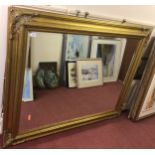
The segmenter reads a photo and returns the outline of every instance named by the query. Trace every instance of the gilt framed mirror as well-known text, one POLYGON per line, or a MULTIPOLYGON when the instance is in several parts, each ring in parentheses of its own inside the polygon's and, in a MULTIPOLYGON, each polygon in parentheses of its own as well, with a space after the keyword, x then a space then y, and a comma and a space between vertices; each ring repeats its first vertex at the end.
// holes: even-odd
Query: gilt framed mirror
POLYGON ((121 109, 125 101, 133 78, 142 56, 147 41, 152 31, 153 27, 129 23, 124 21, 100 20, 89 18, 78 17, 71 15, 60 14, 35 8, 30 8, 26 6, 11 6, 9 9, 7 54, 5 78, 4 93, 4 112, 3 135, 3 147, 5 147, 51 134, 99 121, 116 117, 121 114, 121 109), (83 88, 79 87, 78 78, 81 80, 83 88), (67 86, 69 81, 72 87, 67 86), (79 62, 82 58, 82 63, 79 62), (79 76, 77 77, 77 71, 79 76))

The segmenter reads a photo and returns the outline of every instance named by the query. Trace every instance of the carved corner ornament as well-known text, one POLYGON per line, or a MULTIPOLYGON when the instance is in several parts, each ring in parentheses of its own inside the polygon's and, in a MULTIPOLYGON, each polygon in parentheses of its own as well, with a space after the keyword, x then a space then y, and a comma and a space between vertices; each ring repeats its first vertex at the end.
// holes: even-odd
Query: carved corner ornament
POLYGON ((14 39, 15 34, 19 32, 17 31, 21 28, 20 27, 32 21, 33 18, 39 16, 39 14, 35 13, 31 13, 31 14, 20 12, 13 7, 11 7, 10 10, 10 16, 9 14, 10 18, 9 16, 10 20, 10 26, 9 24, 10 32, 11 32, 9 37, 11 40, 14 39))
POLYGON ((6 146, 2 146, 4 147, 8 146, 13 142, 13 138, 12 133, 7 133, 5 130, 3 136, 4 136, 3 141, 5 142, 2 143, 6 146), (5 140, 6 141, 4 141, 4 140, 5 140))

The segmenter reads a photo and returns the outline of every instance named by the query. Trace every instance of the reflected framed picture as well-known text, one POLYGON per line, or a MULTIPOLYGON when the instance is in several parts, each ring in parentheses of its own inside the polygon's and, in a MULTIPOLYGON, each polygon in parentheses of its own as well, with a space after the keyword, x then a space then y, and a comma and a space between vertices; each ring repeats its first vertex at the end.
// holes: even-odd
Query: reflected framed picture
POLYGON ((94 39, 92 42, 91 52, 90 57, 93 58, 101 58, 102 60, 102 64, 103 68, 102 73, 103 71, 103 76, 104 82, 108 82, 117 81, 119 73, 122 60, 125 47, 124 44, 126 44, 126 42, 124 42, 123 46, 122 47, 122 42, 121 40, 109 39, 94 39))
POLYGON ((65 60, 68 61, 72 61, 77 59, 78 58, 87 58, 89 55, 89 49, 90 37, 86 35, 78 35, 68 34, 64 37, 66 38, 66 43, 65 47, 66 45, 65 52, 65 60))
POLYGON ((103 84, 102 65, 102 60, 100 59, 79 59, 81 60, 77 60, 77 87, 79 88, 83 88, 97 86, 101 86, 103 84))
POLYGON ((69 88, 73 88, 77 86, 77 82, 76 67, 76 61, 71 61, 73 62, 69 61, 67 63, 66 61, 67 74, 67 78, 66 76, 67 80, 67 85, 69 88))
POLYGON ((33 96, 33 89, 32 74, 32 70, 30 68, 26 68, 25 70, 24 83, 23 90, 22 101, 24 102, 33 101, 34 97, 33 96))

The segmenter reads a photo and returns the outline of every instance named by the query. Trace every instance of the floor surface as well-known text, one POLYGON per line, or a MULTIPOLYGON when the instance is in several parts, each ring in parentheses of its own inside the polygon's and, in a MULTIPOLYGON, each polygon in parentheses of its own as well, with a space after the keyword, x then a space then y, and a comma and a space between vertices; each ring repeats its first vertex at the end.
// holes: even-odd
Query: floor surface
POLYGON ((93 87, 89 88, 84 88, 80 89, 74 88, 70 89, 65 87, 61 87, 54 89, 39 90, 35 91, 35 96, 37 97, 33 100, 35 101, 27 102, 23 102, 21 108, 20 127, 19 132, 22 133, 26 131, 45 126, 64 121, 88 115, 114 110, 120 95, 122 88, 122 83, 118 82, 110 82, 112 83, 107 83, 102 86, 93 87))
MULTIPOLYGON (((81 148, 85 149, 100 148, 141 148, 155 148, 155 116, 150 117, 145 119, 138 122, 133 122, 127 119, 128 114, 127 113, 123 113, 120 117, 109 120, 104 121, 81 127, 56 134, 48 136, 27 142, 11 147, 9 148, 20 148, 31 149, 29 148, 38 149, 42 148, 55 149, 63 149, 67 148, 70 149, 77 149, 81 148)), ((1 142, 3 138, 0 138, 1 142)))

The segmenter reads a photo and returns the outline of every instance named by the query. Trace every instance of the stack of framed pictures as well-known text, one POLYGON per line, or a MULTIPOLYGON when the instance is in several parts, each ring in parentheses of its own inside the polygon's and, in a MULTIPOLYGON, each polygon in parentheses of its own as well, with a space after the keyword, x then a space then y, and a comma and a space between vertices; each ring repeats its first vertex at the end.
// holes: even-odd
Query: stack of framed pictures
MULTIPOLYGON (((76 35, 66 34, 65 36, 64 34, 63 52, 62 56, 61 79, 62 83, 67 83, 68 87, 74 87, 76 86, 74 82, 71 85, 69 84, 68 86, 68 80, 69 75, 68 75, 67 71, 71 66, 75 66, 75 61, 78 59, 92 59, 101 58, 102 60, 102 71, 104 82, 109 82, 116 81, 118 77, 123 57, 124 51, 125 51, 126 43, 127 42, 125 38, 113 38, 109 39, 105 38, 101 38, 97 36, 92 36, 76 35), (67 63, 67 69, 65 64, 65 63, 67 63), (67 74, 67 78, 66 79, 66 74, 67 74)), ((73 79, 73 81, 77 80, 73 79)))
MULTIPOLYGON (((69 77, 68 76, 67 70, 71 68, 70 67, 74 66, 74 61, 79 58, 85 59, 89 57, 90 53, 88 52, 90 51, 91 37, 86 35, 64 34, 63 37, 62 55, 61 62, 61 71, 60 80, 62 85, 68 85, 68 79, 65 77, 69 77), (66 67, 66 63, 68 64, 68 68, 66 67), (70 62, 69 64, 67 63, 70 62)), ((75 87, 75 83, 74 82, 70 85, 69 83, 69 87, 75 87)))
POLYGON ((144 71, 147 63, 148 61, 149 55, 151 54, 153 46, 155 39, 155 37, 151 37, 146 49, 145 50, 144 54, 141 60, 141 62, 138 68, 133 81, 131 86, 130 89, 127 100, 126 101, 126 102, 123 107, 123 110, 131 110, 131 112, 133 108, 130 107, 133 107, 134 102, 133 102, 135 94, 137 90, 137 88, 140 84, 143 74, 144 71))
MULTIPOLYGON (((66 48, 65 48, 67 52, 65 57, 66 61, 66 79, 68 88, 72 88, 76 87, 81 88, 87 86, 94 86, 98 83, 102 84, 107 82, 112 82, 117 81, 125 49, 126 45, 126 39, 122 38, 110 39, 95 37, 89 37, 91 38, 85 36, 84 38, 74 35, 69 35, 67 41, 69 40, 70 41, 66 44, 66 48), (89 77, 90 79, 88 83, 88 80, 86 81, 86 77, 83 73, 87 71, 90 70, 94 70, 95 72, 95 67, 94 69, 89 66, 91 66, 95 65, 95 61, 99 61, 96 67, 99 67, 96 70, 100 79, 93 84, 93 80, 91 78, 93 77, 89 77), (84 78, 86 83, 85 84, 81 84, 83 80, 82 81, 82 77, 84 78), (80 49, 83 49, 85 54, 79 54, 82 53, 80 49), (73 42, 78 39, 79 44, 73 42), (82 67, 83 66, 86 68, 81 69, 82 67), (79 41, 81 40, 85 39, 84 40, 86 41, 79 41), (76 51, 78 51, 78 54, 76 54, 76 51), (101 74, 103 78, 100 78, 101 74), (75 49, 79 49, 80 50, 75 50, 75 49), (90 53, 89 51, 88 49, 90 49, 90 53)), ((88 72, 89 75, 86 76, 91 76, 88 72)))
POLYGON ((155 42, 154 40, 153 46, 151 50, 151 51, 147 64, 143 73, 142 79, 140 81, 139 85, 136 90, 134 97, 132 101, 134 103, 131 103, 132 105, 129 115, 129 119, 130 118, 133 120, 139 120, 155 114, 155 42))

